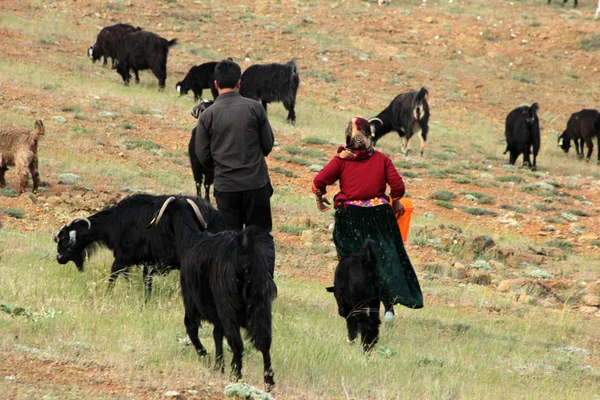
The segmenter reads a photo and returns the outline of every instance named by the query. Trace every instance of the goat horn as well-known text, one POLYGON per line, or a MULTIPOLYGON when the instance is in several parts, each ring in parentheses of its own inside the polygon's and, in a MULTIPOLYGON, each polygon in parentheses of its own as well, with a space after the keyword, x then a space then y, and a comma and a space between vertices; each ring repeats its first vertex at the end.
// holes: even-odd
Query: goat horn
POLYGON ((88 218, 82 217, 76 217, 72 219, 64 226, 69 227, 70 227, 72 223, 73 223, 80 220, 83 221, 87 222, 88 226, 88 229, 91 229, 91 223, 88 218))
POLYGON ((153 224, 157 224, 161 218, 166 208, 171 201, 175 200, 175 197, 168 197, 170 198, 166 199, 161 208, 158 215, 151 223, 151 225, 153 224))
POLYGON ((371 123, 377 121, 381 123, 382 125, 383 123, 384 122, 380 119, 375 117, 373 118, 368 119, 368 122, 371 123))
POLYGON ((203 227, 205 230, 207 227, 207 225, 197 205, 190 199, 186 199, 186 200, 190 205, 194 211, 200 223, 203 227))

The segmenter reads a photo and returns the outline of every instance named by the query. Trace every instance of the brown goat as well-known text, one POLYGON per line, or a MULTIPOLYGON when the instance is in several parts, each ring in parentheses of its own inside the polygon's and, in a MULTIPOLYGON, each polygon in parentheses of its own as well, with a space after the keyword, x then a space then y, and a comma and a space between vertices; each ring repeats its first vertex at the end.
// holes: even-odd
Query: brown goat
POLYGON ((17 172, 20 176, 19 193, 23 193, 26 189, 28 181, 28 169, 31 174, 33 182, 33 192, 35 193, 40 183, 40 176, 38 170, 38 159, 37 152, 38 140, 45 130, 42 120, 35 120, 35 129, 31 132, 24 129, 16 128, 0 129, 0 187, 5 187, 5 173, 9 166, 15 166, 17 172))

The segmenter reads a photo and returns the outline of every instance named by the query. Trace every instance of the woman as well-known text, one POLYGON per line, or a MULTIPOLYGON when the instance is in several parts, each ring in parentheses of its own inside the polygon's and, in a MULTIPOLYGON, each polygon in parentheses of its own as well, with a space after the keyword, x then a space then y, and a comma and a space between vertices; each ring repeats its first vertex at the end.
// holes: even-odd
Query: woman
POLYGON ((404 247, 394 212, 405 213, 400 198, 405 194, 405 186, 390 158, 373 148, 371 142, 371 129, 368 121, 360 117, 354 117, 346 129, 346 146, 338 148, 337 155, 314 177, 313 190, 316 196, 317 207, 321 212, 329 210, 329 201, 324 197, 327 185, 331 185, 339 180, 340 192, 334 196, 335 218, 333 237, 337 253, 340 258, 359 251, 366 238, 374 239, 378 244, 378 266, 383 292, 382 299, 385 309, 385 320, 392 320, 394 315, 393 304, 400 304, 412 308, 423 308, 423 298, 417 277, 404 247), (391 208, 389 198, 385 193, 387 183, 391 189, 391 208))

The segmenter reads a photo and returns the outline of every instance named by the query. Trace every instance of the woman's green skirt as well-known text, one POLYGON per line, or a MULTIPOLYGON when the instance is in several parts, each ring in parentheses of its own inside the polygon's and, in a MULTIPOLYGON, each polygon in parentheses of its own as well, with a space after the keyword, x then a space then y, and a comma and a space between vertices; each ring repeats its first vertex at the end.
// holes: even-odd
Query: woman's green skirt
POLYGON ((348 206, 336 209, 333 236, 338 256, 342 258, 360 250, 366 238, 373 239, 377 244, 377 261, 383 292, 383 299, 392 304, 400 304, 412 308, 423 308, 423 297, 417 277, 403 244, 393 209, 388 203, 379 206, 371 207, 348 206))

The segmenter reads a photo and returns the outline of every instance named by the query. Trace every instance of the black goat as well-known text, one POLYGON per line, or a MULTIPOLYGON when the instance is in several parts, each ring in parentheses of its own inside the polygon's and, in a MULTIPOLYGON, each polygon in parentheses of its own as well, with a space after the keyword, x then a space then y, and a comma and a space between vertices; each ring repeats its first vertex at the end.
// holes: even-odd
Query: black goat
POLYGON ((272 323, 271 304, 277 293, 277 289, 262 253, 254 243, 254 237, 260 229, 254 226, 248 227, 241 232, 229 231, 212 234, 202 231, 198 226, 198 222, 205 226, 204 218, 194 202, 187 199, 171 197, 167 199, 156 217, 152 220, 151 225, 168 227, 171 234, 175 236, 176 250, 181 262, 180 284, 185 310, 184 321, 187 333, 197 352, 201 356, 208 354, 197 336, 201 321, 208 321, 214 325, 213 336, 215 342, 216 366, 224 373, 223 346, 223 337, 225 337, 234 354, 231 364, 233 377, 241 380, 243 345, 240 328, 246 328, 248 336, 254 345, 263 354, 264 368, 264 382, 268 390, 275 384, 271 366, 270 351, 272 339, 272 323), (164 215, 169 215, 168 222, 160 222, 164 215))
POLYGON ((119 43, 117 50, 117 60, 113 62, 112 68, 116 70, 122 76, 124 84, 128 85, 131 78, 130 70, 133 70, 136 76, 136 84, 139 80, 138 71, 143 70, 150 69, 158 80, 159 88, 164 89, 167 76, 167 61, 169 48, 176 44, 177 39, 169 40, 165 39, 154 33, 142 30, 125 36, 119 43))
POLYGON ((410 141, 415 133, 420 135, 420 154, 423 155, 426 140, 428 132, 428 123, 430 115, 429 108, 427 100, 428 92, 427 88, 422 87, 419 91, 413 91, 396 96, 388 106, 375 117, 369 119, 373 135, 372 142, 374 146, 380 138, 391 131, 396 131, 402 140, 402 150, 407 156, 409 149, 410 141))
MULTIPOLYGON (((143 273, 147 300, 151 294, 153 274, 166 273, 179 267, 179 260, 176 253, 173 233, 165 227, 152 230, 146 229, 148 222, 168 197, 143 194, 136 194, 121 200, 118 204, 85 218, 75 218, 60 228, 54 239, 57 244, 57 263, 65 264, 72 260, 79 271, 83 272, 86 253, 91 256, 98 247, 105 247, 113 251, 114 259, 109 280, 110 289, 120 273, 127 277, 129 269, 132 265, 143 265, 143 273)), ((202 210, 208 224, 208 229, 213 232, 218 232, 224 229, 224 221, 221 214, 201 199, 191 197, 202 210)))
POLYGON ((593 149, 593 138, 596 137, 599 146, 598 157, 598 163, 600 166, 600 112, 592 109, 585 109, 573 114, 569 119, 565 131, 558 137, 558 143, 565 153, 569 151, 571 139, 574 141, 577 154, 579 158, 583 158, 584 142, 588 148, 586 159, 589 163, 593 149))
POLYGON ((195 66, 193 66, 186 75, 183 80, 177 83, 176 88, 179 95, 186 95, 190 89, 194 94, 194 102, 202 98, 202 93, 203 89, 209 88, 214 99, 216 99, 218 95, 218 91, 215 87, 214 80, 214 70, 218 62, 208 62, 195 66))
MULTIPOLYGON (((191 132, 191 137, 188 146, 188 153, 196 187, 197 196, 201 198, 201 189, 204 179, 205 200, 210 203, 210 199, 209 195, 210 191, 210 187, 214 182, 214 169, 210 169, 205 171, 196 154, 195 149, 195 140, 196 128, 194 127, 191 132)), ((201 101, 202 102, 193 108, 191 113, 194 118, 198 119, 203 111, 210 107, 214 102, 206 99, 201 101)))
POLYGON ((370 351, 378 340, 380 321, 379 313, 380 307, 380 279, 377 266, 377 259, 375 253, 376 243, 368 238, 359 252, 345 257, 340 261, 335 271, 334 286, 326 288, 328 292, 334 293, 338 308, 339 315, 346 319, 349 340, 354 342, 359 332, 361 335, 361 341, 364 351, 370 351))
MULTIPOLYGON (((578 3, 578 0, 574 0, 574 7, 577 7, 578 3)), ((567 0, 563 0, 563 5, 567 3, 569 1, 567 0)), ((548 0, 548 4, 551 4, 551 0, 548 0)))
POLYGON ((88 56, 94 63, 103 57, 103 66, 107 66, 107 59, 112 57, 112 62, 116 61, 118 43, 119 44, 124 37, 134 32, 141 31, 143 28, 133 26, 128 24, 117 24, 115 25, 106 27, 101 30, 97 36, 96 43, 88 49, 88 56))
POLYGON ((266 112, 268 103, 276 101, 281 101, 288 112, 287 121, 293 124, 296 120, 295 107, 297 91, 300 83, 298 69, 294 59, 284 64, 275 63, 267 64, 258 64, 248 67, 241 76, 241 84, 239 93, 245 97, 260 101, 266 112))
POLYGON ((510 153, 509 160, 510 165, 514 165, 519 155, 523 153, 523 161, 522 166, 528 165, 534 171, 537 169, 536 164, 536 159, 541 145, 539 121, 537 114, 539 107, 538 103, 534 103, 530 106, 524 105, 513 110, 507 115, 505 126, 505 134, 507 145, 506 149, 503 154, 510 153), (533 153, 533 164, 530 157, 533 153))

